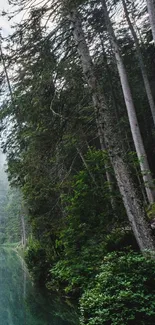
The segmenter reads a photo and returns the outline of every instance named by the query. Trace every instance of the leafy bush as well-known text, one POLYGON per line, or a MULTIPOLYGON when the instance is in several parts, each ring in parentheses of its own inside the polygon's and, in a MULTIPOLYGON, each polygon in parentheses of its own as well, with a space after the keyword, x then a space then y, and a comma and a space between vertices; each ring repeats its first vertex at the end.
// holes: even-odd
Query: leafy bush
MULTIPOLYGON (((125 232, 121 229, 117 229, 109 234, 104 236, 102 241, 98 234, 98 238, 94 236, 86 242, 80 250, 74 248, 72 242, 70 242, 70 251, 69 246, 65 246, 65 254, 61 258, 52 268, 50 272, 51 274, 51 279, 47 285, 49 289, 59 288, 59 289, 63 288, 66 293, 77 295, 82 294, 85 289, 87 288, 89 283, 93 280, 100 270, 100 266, 103 260, 105 255, 109 252, 113 251, 122 250, 126 251, 130 248, 138 248, 134 239, 132 232, 125 232)), ((66 236, 64 243, 67 244, 67 241, 72 238, 66 236)))
POLYGON ((29 243, 29 245, 25 252, 25 259, 29 269, 33 276, 35 281, 40 283, 41 284, 46 283, 48 276, 48 271, 50 267, 50 265, 47 259, 47 257, 46 250, 42 247, 40 242, 36 240, 31 240, 29 243))
POLYGON ((88 285, 91 278, 94 278, 98 271, 100 266, 101 260, 104 255, 104 243, 96 244, 96 242, 92 240, 89 241, 91 242, 87 242, 86 246, 81 249, 81 251, 76 251, 74 256, 71 259, 71 255, 66 254, 61 260, 59 260, 51 270, 51 276, 52 280, 48 284, 48 288, 63 288, 66 293, 74 295, 78 295, 82 293, 88 285))
MULTIPOLYGON (((66 293, 82 294, 91 278, 94 278, 98 271, 105 254, 107 254, 107 247, 116 247, 116 241, 120 242, 121 232, 118 232, 120 236, 112 234, 117 224, 117 220, 113 213, 111 206, 109 187, 105 175, 105 160, 108 162, 107 154, 100 151, 92 150, 87 153, 86 158, 87 168, 85 168, 74 177, 71 186, 71 191, 67 194, 63 196, 64 205, 66 206, 66 216, 63 229, 60 232, 59 240, 57 240, 57 245, 62 251, 60 259, 51 270, 51 279, 47 286, 50 288, 61 287, 62 284, 66 293), (111 237, 111 233, 114 237, 114 241, 111 237)), ((117 203, 119 202, 120 211, 119 212, 120 218, 122 221, 122 204, 117 192, 116 190, 113 194, 117 203)))
POLYGON ((151 325, 155 323, 155 260, 148 257, 146 258, 139 253, 135 253, 131 252, 127 254, 115 252, 109 254, 105 257, 99 273, 96 277, 90 288, 85 292, 80 300, 81 320, 81 324, 94 325, 131 325, 129 324, 138 325, 151 325))

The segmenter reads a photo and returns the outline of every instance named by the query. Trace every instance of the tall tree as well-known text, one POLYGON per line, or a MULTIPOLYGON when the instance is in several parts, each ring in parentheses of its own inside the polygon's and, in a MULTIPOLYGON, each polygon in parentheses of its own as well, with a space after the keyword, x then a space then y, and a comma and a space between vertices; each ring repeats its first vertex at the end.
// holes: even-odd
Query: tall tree
POLYGON ((107 147, 108 147, 112 163, 115 173, 119 188, 121 193, 128 217, 130 222, 138 244, 141 250, 150 249, 154 249, 154 241, 151 235, 150 229, 146 221, 145 213, 141 203, 138 197, 137 192, 132 181, 131 176, 124 161, 122 157, 122 152, 120 151, 119 142, 120 142, 117 131, 115 127, 115 123, 111 115, 111 111, 106 102, 105 98, 95 75, 93 63, 91 59, 89 51, 82 28, 80 18, 77 11, 74 7, 70 9, 68 7, 68 15, 70 20, 74 38, 80 58, 83 69, 83 71, 91 92, 95 111, 97 115, 98 122, 102 131, 101 137, 106 138, 107 147), (115 138, 114 135, 114 129, 115 131, 115 138))
POLYGON ((130 87, 128 80, 127 74, 120 51, 115 35, 109 16, 108 10, 107 8, 106 1, 102 0, 102 5, 104 13, 105 21, 107 25, 107 29, 111 40, 114 52, 116 59, 117 66, 120 78, 125 101, 129 120, 131 130, 134 142, 134 143, 139 161, 143 179, 149 203, 151 204, 154 202, 155 198, 155 193, 153 185, 153 180, 151 174, 151 172, 149 166, 146 152, 144 146, 143 141, 140 130, 139 125, 137 118, 133 100, 130 87))
POLYGON ((154 43, 155 45, 155 7, 154 0, 145 0, 147 1, 147 5, 149 17, 151 27, 152 31, 152 32, 154 43))
POLYGON ((155 126, 155 105, 151 89, 144 62, 140 47, 139 40, 136 33, 132 23, 130 19, 129 14, 127 7, 126 1, 124 0, 122 0, 123 5, 126 18, 131 32, 135 43, 137 54, 137 56, 143 79, 148 100, 150 107, 154 123, 155 126))

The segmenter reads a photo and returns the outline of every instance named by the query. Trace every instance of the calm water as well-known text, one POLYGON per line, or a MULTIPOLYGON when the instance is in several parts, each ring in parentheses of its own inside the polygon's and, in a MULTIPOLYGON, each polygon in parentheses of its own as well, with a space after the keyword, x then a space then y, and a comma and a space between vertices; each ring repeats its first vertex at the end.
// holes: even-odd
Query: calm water
POLYGON ((78 325, 78 321, 76 312, 73 307, 71 307, 60 300, 57 296, 53 296, 40 292, 39 289, 34 288, 31 281, 27 271, 25 265, 20 257, 18 257, 16 253, 10 249, 0 249, 0 325, 78 325))

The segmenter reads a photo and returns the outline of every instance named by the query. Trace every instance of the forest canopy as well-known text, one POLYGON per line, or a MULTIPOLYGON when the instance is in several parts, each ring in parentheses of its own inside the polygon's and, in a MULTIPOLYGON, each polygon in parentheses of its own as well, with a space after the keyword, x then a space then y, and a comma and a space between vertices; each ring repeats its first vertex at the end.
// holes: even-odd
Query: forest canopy
POLYGON ((35 281, 51 290, 58 290, 65 295, 79 297, 81 325, 120 324, 153 324, 155 319, 154 308, 154 279, 155 221, 155 145, 155 6, 152 0, 143 1, 115 0, 61 0, 49 2, 44 1, 10 0, 10 13, 2 13, 13 21, 18 15, 18 22, 14 23, 11 34, 1 40, 1 107, 0 111, 2 147, 7 156, 9 182, 13 190, 15 202, 19 193, 21 210, 17 212, 17 207, 11 206, 7 223, 6 240, 9 240, 11 221, 17 230, 15 238, 20 239, 19 229, 27 224, 27 229, 22 231, 22 240, 25 247, 25 258, 35 281), (127 306, 130 300, 132 306, 127 306))

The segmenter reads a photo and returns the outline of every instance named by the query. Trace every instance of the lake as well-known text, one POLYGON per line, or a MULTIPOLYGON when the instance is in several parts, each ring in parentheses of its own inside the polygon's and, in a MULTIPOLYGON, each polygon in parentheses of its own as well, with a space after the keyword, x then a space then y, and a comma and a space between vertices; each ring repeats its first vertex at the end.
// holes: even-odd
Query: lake
POLYGON ((24 262, 17 254, 16 252, 11 249, 0 248, 0 325, 78 325, 78 318, 77 313, 75 308, 69 304, 65 303, 58 295, 52 295, 47 292, 35 287, 32 282, 24 262))

